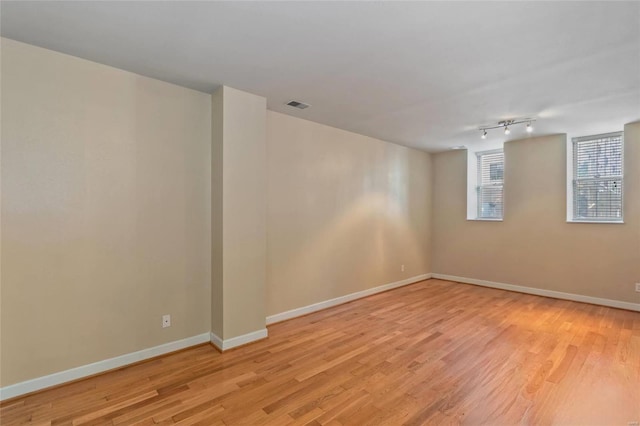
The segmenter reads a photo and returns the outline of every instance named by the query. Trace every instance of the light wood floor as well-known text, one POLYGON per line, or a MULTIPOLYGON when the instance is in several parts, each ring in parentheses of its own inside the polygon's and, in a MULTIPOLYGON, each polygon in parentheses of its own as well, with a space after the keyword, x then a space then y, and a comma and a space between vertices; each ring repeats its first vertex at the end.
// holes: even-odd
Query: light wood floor
POLYGON ((542 425, 627 425, 640 419, 640 313, 435 280, 429 280, 269 327, 269 339, 221 355, 208 344, 4 404, 0 413, 1 425, 32 424, 130 424, 275 425, 298 424, 320 425, 519 424, 542 425))

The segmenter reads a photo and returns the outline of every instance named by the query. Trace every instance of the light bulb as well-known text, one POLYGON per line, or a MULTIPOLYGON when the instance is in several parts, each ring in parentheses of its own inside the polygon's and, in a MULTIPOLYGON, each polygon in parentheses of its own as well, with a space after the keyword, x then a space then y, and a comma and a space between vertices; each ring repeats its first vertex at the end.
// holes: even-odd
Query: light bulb
POLYGON ((481 137, 482 139, 486 139, 487 138, 487 134, 486 130, 485 130, 482 135, 481 137))
POLYGON ((528 123, 526 127, 526 131, 529 133, 530 133, 534 130, 533 129, 531 125, 531 123, 528 123))
POLYGON ((505 135, 509 135, 510 134, 510 130, 507 125, 506 127, 505 125, 505 129, 504 131, 505 135))

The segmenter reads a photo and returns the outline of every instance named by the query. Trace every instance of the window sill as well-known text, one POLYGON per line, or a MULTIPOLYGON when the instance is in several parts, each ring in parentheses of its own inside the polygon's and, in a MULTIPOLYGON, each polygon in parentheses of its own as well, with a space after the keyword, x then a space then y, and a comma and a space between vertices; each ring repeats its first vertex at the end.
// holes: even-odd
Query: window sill
POLYGON ((503 222, 503 220, 502 218, 498 219, 486 218, 467 218, 468 221, 476 221, 495 222, 503 222))
POLYGON ((591 224, 624 224, 624 221, 608 220, 591 220, 593 221, 587 220, 568 220, 565 222, 570 223, 591 224))

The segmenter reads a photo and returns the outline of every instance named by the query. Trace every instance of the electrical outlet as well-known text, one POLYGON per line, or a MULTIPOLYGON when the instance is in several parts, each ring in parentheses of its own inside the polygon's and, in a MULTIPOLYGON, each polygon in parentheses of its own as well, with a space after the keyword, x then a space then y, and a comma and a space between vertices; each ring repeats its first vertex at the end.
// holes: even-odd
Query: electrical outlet
POLYGON ((162 327, 165 328, 170 327, 171 325, 171 318, 170 314, 167 314, 162 316, 162 327))
POLYGON ((635 286, 635 290, 636 292, 640 292, 640 283, 636 283, 635 286))
POLYGON ((403 265, 405 264, 401 265, 401 272, 404 272, 405 270, 405 265, 403 265))

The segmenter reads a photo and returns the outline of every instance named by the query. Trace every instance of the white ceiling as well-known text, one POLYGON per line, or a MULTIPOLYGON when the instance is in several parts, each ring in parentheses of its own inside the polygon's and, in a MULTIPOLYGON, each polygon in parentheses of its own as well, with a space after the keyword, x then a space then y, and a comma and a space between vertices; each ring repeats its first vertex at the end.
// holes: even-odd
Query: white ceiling
MULTIPOLYGON (((481 143, 477 126, 528 115, 537 117, 534 135, 563 132, 581 135, 621 130, 624 123, 640 119, 640 2, 205 2, 1 2, 1 35, 210 93, 221 83, 267 97, 269 109, 432 152, 463 144, 472 148, 481 143), (292 98, 313 105, 302 112, 283 105, 292 98)), ((506 138, 499 129, 490 133, 490 141, 501 142, 506 138)), ((524 125, 512 131, 511 140, 524 137, 524 125)))

